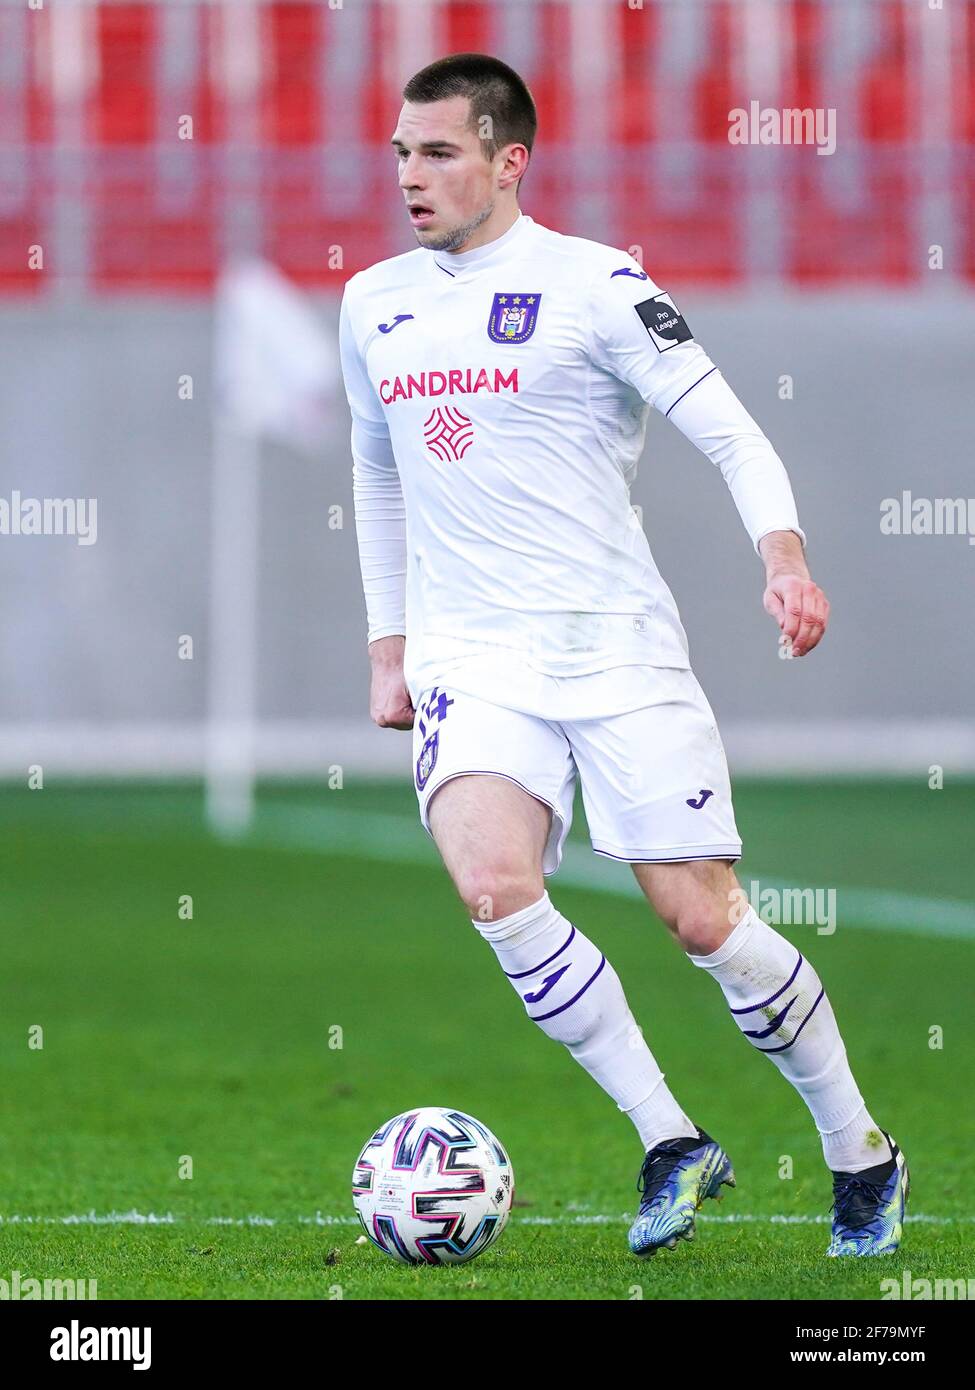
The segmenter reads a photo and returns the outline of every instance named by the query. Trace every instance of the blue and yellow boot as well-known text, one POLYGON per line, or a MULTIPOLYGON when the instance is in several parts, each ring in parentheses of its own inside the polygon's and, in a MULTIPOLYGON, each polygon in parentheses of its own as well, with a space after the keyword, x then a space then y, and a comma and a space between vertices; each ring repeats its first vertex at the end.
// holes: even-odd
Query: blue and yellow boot
POLYGON ((904 1155, 888 1133, 881 1130, 890 1145, 892 1157, 886 1162, 855 1173, 833 1171, 834 1204, 831 1241, 827 1251, 827 1256, 875 1256, 893 1254, 899 1246, 910 1182, 909 1171, 904 1155))
POLYGON ((642 1195, 639 1211, 629 1233, 629 1249, 640 1257, 653 1255, 659 1247, 675 1248, 679 1239, 691 1240, 694 1235, 695 1214, 707 1197, 720 1200, 718 1189, 721 1185, 736 1186, 731 1162, 721 1147, 705 1132, 699 1128, 697 1138, 690 1137, 665 1140, 648 1151, 644 1160, 637 1186, 642 1195))

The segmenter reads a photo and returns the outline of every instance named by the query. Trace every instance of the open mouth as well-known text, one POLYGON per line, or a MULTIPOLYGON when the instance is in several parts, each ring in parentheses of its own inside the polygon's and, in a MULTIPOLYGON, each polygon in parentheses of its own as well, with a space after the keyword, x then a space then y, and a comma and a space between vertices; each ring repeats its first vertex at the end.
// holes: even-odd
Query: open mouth
POLYGON ((432 209, 425 205, 419 204, 409 206, 409 212, 411 224, 415 226, 421 226, 430 221, 435 215, 432 209))

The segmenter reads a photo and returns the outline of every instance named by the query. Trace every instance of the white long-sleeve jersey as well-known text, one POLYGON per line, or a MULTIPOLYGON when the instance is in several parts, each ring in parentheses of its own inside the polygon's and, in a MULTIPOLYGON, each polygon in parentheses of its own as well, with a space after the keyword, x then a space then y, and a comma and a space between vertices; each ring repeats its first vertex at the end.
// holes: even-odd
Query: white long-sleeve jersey
POLYGON ((340 311, 341 358, 352 418, 353 492, 369 641, 391 634, 406 635, 405 677, 412 694, 447 676, 462 690, 465 669, 479 673, 469 688, 476 695, 489 671, 495 684, 513 693, 535 674, 583 675, 643 664, 688 667, 688 644, 672 594, 660 575, 630 499, 651 405, 665 415, 721 469, 754 546, 774 529, 801 532, 788 476, 774 449, 690 332, 672 301, 626 253, 592 241, 555 233, 522 214, 505 234, 484 246, 460 254, 417 250, 380 262, 349 279, 340 311))

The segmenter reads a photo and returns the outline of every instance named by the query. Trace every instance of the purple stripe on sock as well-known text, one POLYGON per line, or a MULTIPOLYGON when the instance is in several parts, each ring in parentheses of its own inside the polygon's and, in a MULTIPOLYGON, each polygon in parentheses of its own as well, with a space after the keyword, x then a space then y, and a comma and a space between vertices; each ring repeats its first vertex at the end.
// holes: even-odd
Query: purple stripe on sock
POLYGON ((766 1000, 747 1007, 735 1009, 731 1007, 730 1012, 734 1015, 745 1014, 767 1006, 779 997, 793 982, 803 961, 803 957, 800 951, 795 968, 789 978, 782 987, 766 1000))
POLYGON ((594 973, 581 989, 571 999, 561 1006, 543 1015, 537 1016, 527 1015, 533 1021, 540 1022, 551 1018, 571 1007, 585 992, 595 980, 605 966, 606 958, 602 956, 599 964, 594 973))
POLYGON ((575 934, 575 927, 571 926, 569 935, 564 943, 552 955, 535 967, 529 970, 517 973, 503 972, 509 979, 515 980, 520 979, 533 974, 542 969, 546 966, 565 950, 571 942, 575 934))
POLYGON ((825 991, 823 988, 806 1016, 797 1029, 791 1041, 777 1047, 769 1048, 757 1048, 757 1050, 767 1053, 775 1053, 786 1049, 794 1044, 802 1030, 811 1017, 824 995, 825 991))

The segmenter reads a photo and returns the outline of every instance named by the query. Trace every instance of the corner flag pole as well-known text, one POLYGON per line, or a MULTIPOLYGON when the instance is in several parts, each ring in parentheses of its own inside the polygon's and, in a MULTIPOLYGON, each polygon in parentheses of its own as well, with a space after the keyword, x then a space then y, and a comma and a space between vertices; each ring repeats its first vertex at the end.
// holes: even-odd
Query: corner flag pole
POLYGON ((247 829, 253 816, 256 761, 257 673, 257 618, 259 539, 260 434, 224 419, 216 410, 213 421, 213 462, 211 496, 209 629, 207 651, 206 818, 211 828, 220 835, 236 835, 247 829))
POLYGON ((258 727, 258 622, 261 450, 265 438, 282 442, 289 448, 319 454, 329 426, 331 401, 340 377, 337 348, 302 295, 275 266, 255 259, 229 265, 221 276, 216 299, 213 351, 213 453, 210 534, 210 590, 207 676, 206 817, 217 834, 237 835, 249 826, 254 812, 258 727))

